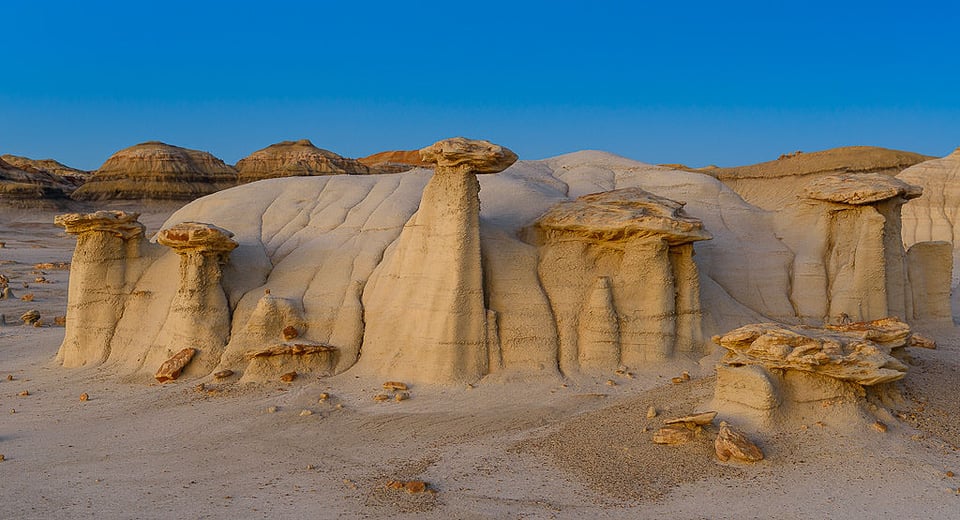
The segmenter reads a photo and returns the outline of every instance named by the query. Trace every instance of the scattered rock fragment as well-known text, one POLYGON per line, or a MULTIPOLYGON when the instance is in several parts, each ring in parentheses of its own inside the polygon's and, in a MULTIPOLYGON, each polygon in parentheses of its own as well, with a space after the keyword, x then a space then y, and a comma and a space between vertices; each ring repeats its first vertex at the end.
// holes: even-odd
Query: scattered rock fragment
POLYGON ((297 378, 298 374, 296 371, 292 371, 282 374, 280 377, 280 381, 284 382, 289 383, 293 381, 297 378))
POLYGON ((426 482, 419 480, 404 481, 392 480, 387 482, 386 486, 388 489, 403 490, 411 494, 423 493, 429 491, 429 486, 426 482))
POLYGON ((937 349, 937 344, 935 340, 926 336, 917 333, 913 333, 909 340, 908 346, 910 347, 932 349, 937 349))
POLYGON ((386 394, 378 394, 373 397, 373 401, 380 402, 384 402, 390 399, 390 396, 386 394))
POLYGON ((400 402, 406 400, 410 398, 410 394, 407 392, 400 392, 395 395, 395 400, 396 402, 400 402))
POLYGON ((65 326, 66 324, 66 316, 55 316, 54 319, 54 324, 57 326, 65 326))
POLYGON ((225 369, 214 373, 213 377, 218 380, 222 380, 228 378, 234 374, 233 370, 225 369))
POLYGON ((38 310, 30 310, 22 314, 20 318, 23 323, 27 325, 32 325, 41 319, 41 316, 38 310))
POLYGON ((202 392, 206 389, 206 385, 203 383, 199 383, 194 387, 194 391, 198 392, 202 392))
POLYGON ((276 413, 278 409, 276 406, 271 406, 266 409, 267 414, 268 413, 276 413))
POLYGON ((34 269, 41 270, 69 270, 71 264, 68 262, 48 262, 44 263, 38 263, 33 265, 34 269))
POLYGON ((330 397, 330 394, 326 392, 324 392, 319 395, 319 402, 323 402, 327 401, 330 397))
POLYGON ((6 461, 5 460, 5 456, 2 454, 0 454, 0 462, 6 461))
POLYGON ((292 326, 286 326, 282 331, 282 336, 285 341, 289 341, 295 339, 299 336, 299 332, 297 328, 292 326))
POLYGON ((682 425, 673 425, 664 427, 655 432, 653 436, 653 442, 657 444, 670 445, 680 445, 685 444, 695 439, 698 433, 698 428, 688 428, 682 425))
POLYGON ((190 362, 196 353, 196 349, 188 347, 183 349, 162 364, 155 375, 155 379, 159 382, 163 383, 177 379, 186 365, 190 362))
POLYGON ((312 411, 308 409, 305 409, 301 411, 299 415, 302 417, 305 416, 309 416, 313 414, 313 412, 312 411))
POLYGON ((650 406, 647 410, 646 415, 647 418, 654 418, 659 414, 654 406, 650 406))
POLYGON ((715 449, 718 459, 722 461, 727 461, 731 459, 746 462, 756 462, 763 459, 763 454, 759 447, 749 440, 746 435, 738 430, 731 427, 724 420, 720 424, 720 429, 715 444, 715 449))
POLYGON ((0 300, 9 299, 13 299, 16 297, 15 296, 11 289, 8 286, 4 286, 0 292, 0 300))
POLYGON ((665 421, 665 425, 676 425, 703 426, 712 423, 718 412, 714 411, 707 411, 665 421))
POLYGON ((954 472, 952 471, 946 471, 945 474, 946 477, 951 478, 955 476, 954 472))
POLYGON ((610 379, 608 380, 606 380, 605 384, 608 386, 616 386, 617 384, 614 380, 610 379))
POLYGON ((408 386, 402 382, 392 381, 388 381, 382 384, 383 389, 387 390, 396 391, 404 391, 408 390, 408 386))
POLYGON ((24 390, 20 392, 19 391, 18 396, 23 397, 31 395, 29 394, 31 393, 27 390, 24 390))
POLYGON ((8 374, 6 377, 7 382, 8 381, 12 381, 14 380, 14 376, 12 374, 8 374))
POLYGON ((81 402, 85 402, 89 400, 89 396, 88 393, 84 392, 85 393, 80 394, 79 399, 81 402))
POLYGON ((872 426, 875 430, 881 433, 883 433, 887 432, 888 428, 888 426, 884 423, 878 420, 873 423, 872 426))

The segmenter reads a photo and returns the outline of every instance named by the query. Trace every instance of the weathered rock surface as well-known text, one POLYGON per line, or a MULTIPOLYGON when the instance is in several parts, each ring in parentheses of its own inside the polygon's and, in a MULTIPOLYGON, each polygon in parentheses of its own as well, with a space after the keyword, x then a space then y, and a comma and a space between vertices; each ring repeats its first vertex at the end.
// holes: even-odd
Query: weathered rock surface
POLYGON ((437 164, 434 174, 425 188, 417 212, 404 227, 393 249, 385 253, 384 260, 373 273, 364 292, 363 302, 365 326, 359 369, 420 382, 468 382, 477 380, 488 372, 487 317, 481 256, 479 183, 476 174, 499 172, 512 164, 518 157, 510 150, 488 142, 454 138, 436 143, 420 151, 423 159, 437 164))
POLYGON ((157 381, 163 383, 177 379, 186 365, 190 362, 196 353, 196 349, 190 348, 184 348, 162 364, 155 375, 157 381))
POLYGON ((728 351, 720 362, 729 366, 758 365, 768 369, 781 369, 811 372, 862 385, 871 385, 898 380, 905 376, 908 367, 890 355, 891 348, 905 346, 910 333, 901 335, 901 328, 895 326, 897 320, 884 320, 875 324, 863 323, 832 330, 798 326, 791 327, 774 323, 754 324, 741 327, 713 340, 728 351), (867 338, 874 338, 883 343, 876 342, 867 338))
POLYGON ((32 159, 25 157, 9 154, 3 154, 0 159, 13 166, 30 173, 56 176, 74 187, 78 187, 84 183, 90 176, 91 172, 70 167, 52 159, 32 159))
POLYGON ((715 442, 715 449, 718 459, 722 461, 727 461, 732 459, 743 462, 757 462, 764 458, 763 452, 742 432, 732 427, 727 422, 721 422, 719 432, 715 442))
POLYGON ((903 224, 902 238, 907 248, 919 242, 939 241, 953 244, 953 272, 951 285, 956 288, 960 282, 960 152, 958 147, 955 151, 945 157, 926 161, 906 169, 897 176, 900 180, 923 188, 923 195, 904 207, 902 216, 903 224))
POLYGON ((836 148, 817 152, 785 154, 776 160, 752 165, 726 168, 704 168, 691 170, 715 177, 734 190, 748 202, 762 208, 774 211, 797 201, 797 195, 802 193, 805 185, 820 177, 842 174, 879 174, 894 176, 909 167, 932 158, 914 153, 866 146, 836 148))
POLYGON ((70 194, 76 189, 76 185, 57 174, 34 169, 27 171, 0 159, 0 204, 16 207, 42 207, 56 205, 57 201, 68 200, 70 194))
POLYGON ((124 199, 147 200, 191 200, 235 185, 237 181, 236 171, 221 160, 206 152, 183 148, 155 141, 143 143, 118 151, 96 170, 86 183, 70 195, 74 200, 101 200, 124 199))
POLYGON ((804 193, 807 198, 817 200, 854 205, 867 205, 898 197, 907 200, 919 197, 923 191, 921 187, 909 184, 888 175, 873 173, 867 174, 842 174, 825 176, 815 179, 805 186, 804 193))
POLYGON ((381 152, 357 159, 357 161, 368 167, 371 173, 380 174, 400 173, 406 171, 416 168, 434 168, 434 163, 423 160, 420 155, 420 150, 403 150, 399 151, 389 151, 381 152))
POLYGON ((367 166, 354 159, 345 158, 333 152, 318 148, 305 138, 297 141, 282 141, 255 152, 237 162, 235 166, 240 184, 271 178, 299 176, 354 174, 367 174, 371 172, 367 166))

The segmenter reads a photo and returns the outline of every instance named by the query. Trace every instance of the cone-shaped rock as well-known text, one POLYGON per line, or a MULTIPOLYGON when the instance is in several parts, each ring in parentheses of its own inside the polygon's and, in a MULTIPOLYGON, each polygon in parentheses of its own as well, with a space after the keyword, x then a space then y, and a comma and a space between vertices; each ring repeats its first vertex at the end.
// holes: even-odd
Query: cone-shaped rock
POLYGON ((268 146, 251 154, 236 164, 239 181, 245 183, 265 179, 283 177, 345 174, 370 174, 369 168, 356 160, 343 157, 333 152, 315 147, 309 140, 302 139, 297 141, 285 141, 268 146))
POLYGON ((497 173, 516 161, 516 155, 507 149, 487 142, 455 138, 439 142, 421 151, 423 159, 437 164, 436 171, 424 190, 418 212, 408 221, 394 246, 374 273, 363 294, 364 317, 366 325, 359 364, 362 369, 395 379, 430 383, 475 381, 487 373, 488 355, 486 342, 487 314, 485 307, 480 242, 478 173, 497 173))
POLYGON ((73 193, 74 200, 109 200, 113 199, 156 200, 191 200, 236 185, 236 171, 221 160, 206 152, 178 147, 151 140, 117 152, 104 163, 83 186, 73 193))

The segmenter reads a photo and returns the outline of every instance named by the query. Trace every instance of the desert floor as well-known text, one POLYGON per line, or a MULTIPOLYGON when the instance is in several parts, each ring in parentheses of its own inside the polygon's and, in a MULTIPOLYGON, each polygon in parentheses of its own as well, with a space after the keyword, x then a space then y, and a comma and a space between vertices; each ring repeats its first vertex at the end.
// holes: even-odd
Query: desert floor
MULTIPOLYGON (((0 214, 0 272, 8 276, 17 299, 0 301, 0 430, 0 518, 516 518, 956 518, 960 509, 960 452, 960 335, 954 330, 925 330, 940 342, 937 350, 912 349, 914 360, 883 434, 861 421, 797 418, 796 427, 748 431, 764 450, 767 459, 754 465, 718 462, 713 454, 711 431, 696 443, 679 447, 653 445, 651 438, 664 420, 708 407, 713 388, 712 368, 717 352, 703 360, 683 360, 631 378, 612 374, 576 380, 500 378, 469 387, 412 387, 409 401, 374 403, 382 381, 362 381, 348 372, 337 377, 261 385, 209 382, 200 390, 194 380, 168 384, 128 381, 98 369, 61 369, 54 358, 65 331, 52 318, 65 313, 69 270, 35 272, 34 263, 70 261, 74 240, 52 225, 54 211, 5 211, 0 214), (387 481, 424 479, 435 493, 413 494, 387 488, 387 481), (46 325, 38 328, 20 325, 19 316, 28 309, 40 310, 46 325), (694 379, 674 385, 669 379, 687 369, 694 379), (324 391, 332 396, 325 403, 317 400, 324 391), (660 412, 647 419, 650 405, 660 412), (33 302, 18 299, 31 292, 33 302)), ((141 219, 154 232, 171 210, 149 207, 141 219)))

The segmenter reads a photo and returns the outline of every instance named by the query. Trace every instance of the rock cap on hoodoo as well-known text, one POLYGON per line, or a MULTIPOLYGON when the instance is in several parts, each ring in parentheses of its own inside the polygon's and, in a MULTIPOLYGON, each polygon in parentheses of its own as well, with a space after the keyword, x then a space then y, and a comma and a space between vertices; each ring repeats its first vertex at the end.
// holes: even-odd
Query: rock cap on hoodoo
POLYGON ((54 220, 55 225, 65 228, 66 232, 70 234, 81 234, 91 231, 98 231, 111 233, 126 239, 133 237, 144 232, 144 226, 138 220, 140 214, 136 212, 127 212, 116 210, 102 210, 91 213, 72 213, 57 215, 54 220))
POLYGON ((537 220, 536 226, 544 230, 568 232, 596 240, 610 242, 645 236, 658 236, 673 245, 711 239, 712 235, 704 229, 701 220, 686 215, 683 209, 684 204, 633 187, 582 196, 573 201, 558 203, 537 220))
POLYGON ((221 160, 207 152, 183 148, 156 141, 149 141, 118 151, 99 168, 86 183, 71 195, 76 200, 145 199, 170 200, 188 200, 197 198, 236 185, 237 172, 221 160))
POLYGON ((211 224, 196 222, 183 222, 162 230, 157 234, 157 241, 161 244, 172 248, 178 253, 185 253, 193 251, 200 252, 230 252, 239 245, 231 238, 235 235, 232 232, 211 224))
POLYGON ((306 139, 302 139, 295 141, 283 141, 254 152, 236 163, 239 182, 244 183, 265 179, 283 177, 347 174, 369 174, 370 168, 356 160, 343 157, 333 152, 316 147, 312 142, 306 139))
POLYGON ((869 174, 842 174, 827 176, 816 179, 808 184, 805 189, 805 197, 817 200, 855 205, 866 205, 898 197, 908 200, 919 197, 923 192, 922 187, 909 184, 894 177, 878 173, 869 174))
POLYGON ((461 137, 457 137, 439 141, 420 150, 420 156, 424 162, 436 163, 438 171, 443 170, 463 169, 476 174, 497 173, 502 171, 514 163, 518 158, 516 154, 507 148, 484 140, 472 140, 461 137))

